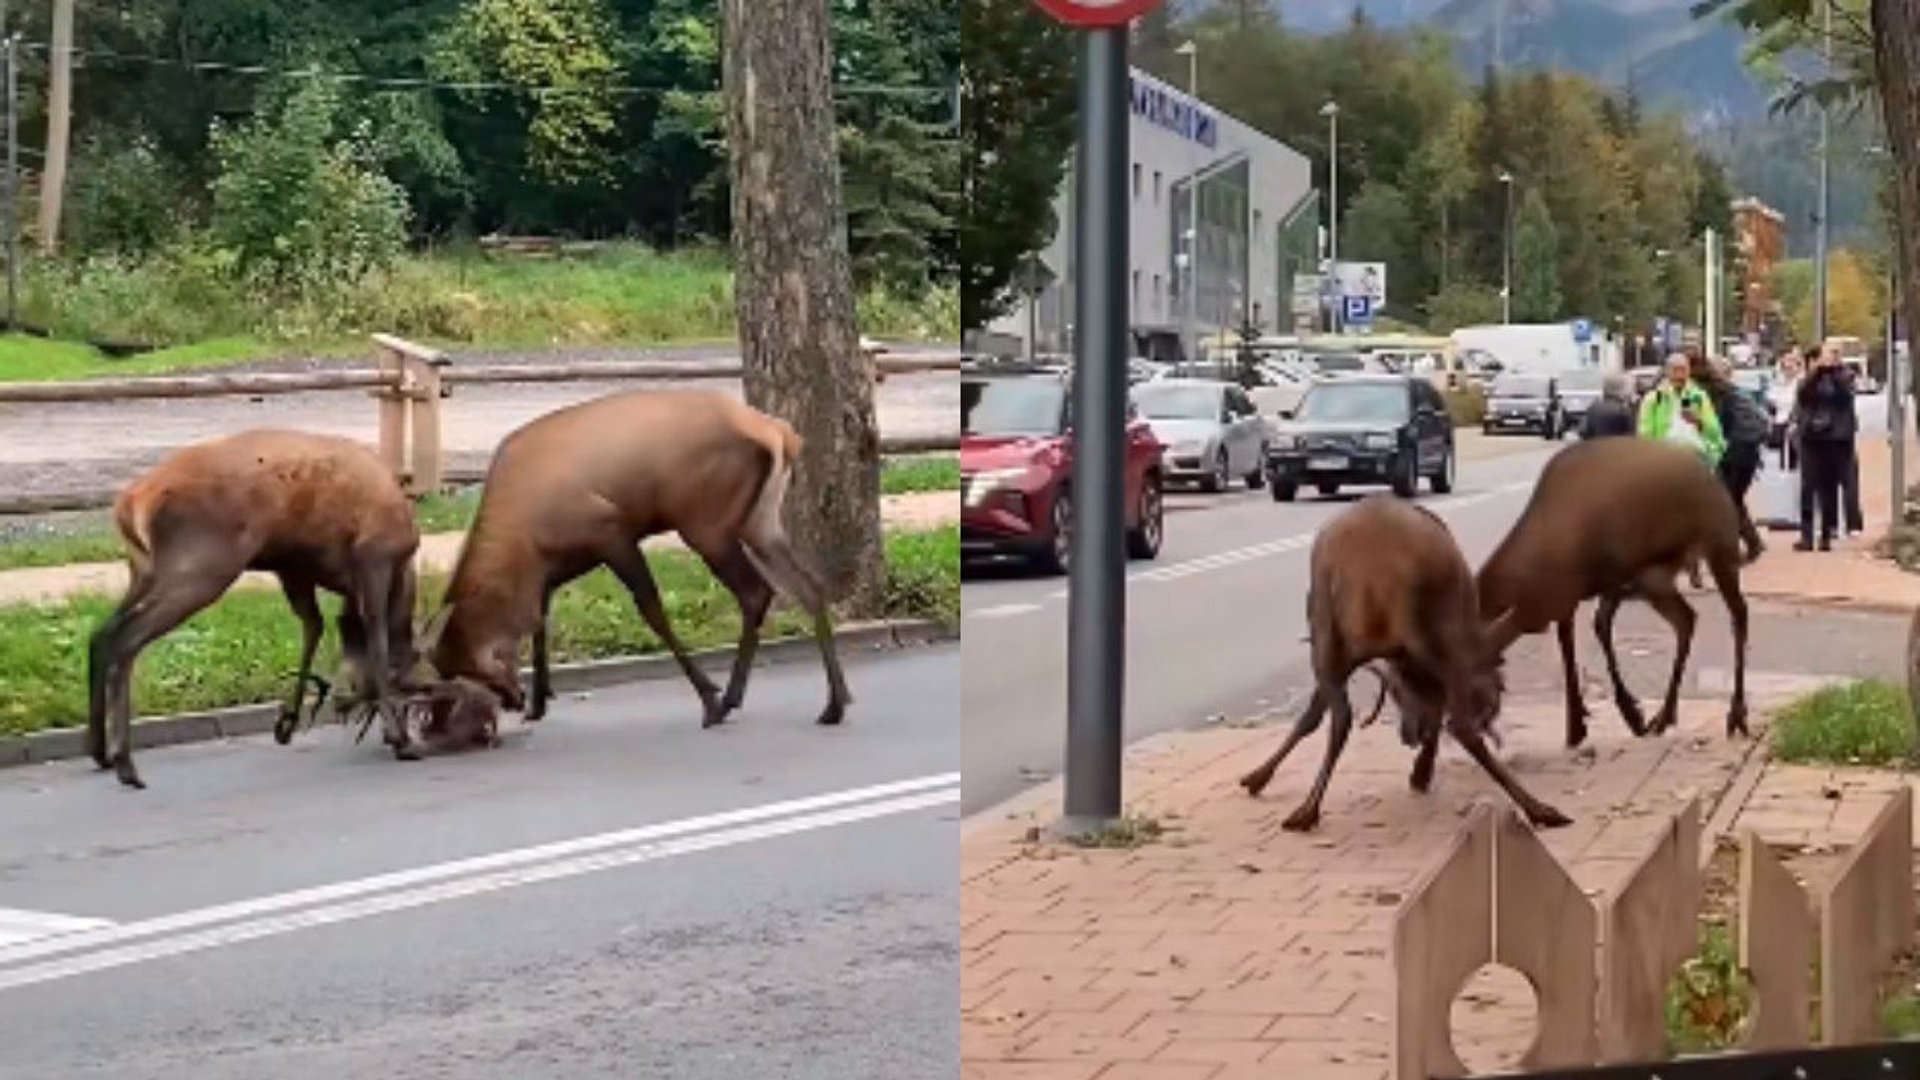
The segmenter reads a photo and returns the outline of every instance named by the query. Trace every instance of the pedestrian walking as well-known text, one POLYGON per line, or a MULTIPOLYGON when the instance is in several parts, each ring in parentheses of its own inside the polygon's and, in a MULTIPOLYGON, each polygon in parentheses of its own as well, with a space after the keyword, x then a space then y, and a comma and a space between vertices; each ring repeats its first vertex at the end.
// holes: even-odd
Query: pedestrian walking
POLYGON ((1818 549, 1831 550, 1833 538, 1840 527, 1840 494, 1851 465, 1858 425, 1852 387, 1835 350, 1808 347, 1809 370, 1796 391, 1796 421, 1805 486, 1801 510, 1801 537, 1794 550, 1806 552, 1815 548, 1815 509, 1819 519, 1818 549))
POLYGON ((1578 435, 1583 440, 1615 436, 1633 436, 1637 430, 1633 408, 1629 401, 1630 389, 1628 378, 1623 373, 1608 373, 1602 380, 1601 397, 1591 405, 1585 414, 1578 435))
POLYGON ((1690 358, 1691 376, 1706 392, 1720 421, 1726 446, 1718 464, 1718 471, 1739 512, 1741 533, 1748 563, 1757 560, 1764 551, 1764 546, 1746 505, 1746 497, 1761 464, 1761 455, 1771 431, 1771 419, 1754 398, 1733 383, 1730 366, 1723 357, 1710 362, 1703 355, 1695 354, 1690 358))
POLYGON ((1684 351, 1669 355, 1666 364, 1666 377, 1641 401, 1637 429, 1642 438, 1674 442, 1692 447, 1709 467, 1716 469, 1726 446, 1719 418, 1705 390, 1692 379, 1692 362, 1684 351))

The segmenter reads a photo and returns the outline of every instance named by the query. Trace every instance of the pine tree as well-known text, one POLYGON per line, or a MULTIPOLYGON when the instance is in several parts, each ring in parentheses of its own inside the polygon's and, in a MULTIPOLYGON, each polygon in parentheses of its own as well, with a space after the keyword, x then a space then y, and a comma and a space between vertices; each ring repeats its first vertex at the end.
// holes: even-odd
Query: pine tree
POLYGON ((1540 190, 1536 187, 1528 189, 1517 214, 1514 245, 1514 291, 1513 306, 1516 319, 1525 322, 1548 322, 1557 320, 1561 314, 1561 294, 1559 280, 1558 232, 1540 190))

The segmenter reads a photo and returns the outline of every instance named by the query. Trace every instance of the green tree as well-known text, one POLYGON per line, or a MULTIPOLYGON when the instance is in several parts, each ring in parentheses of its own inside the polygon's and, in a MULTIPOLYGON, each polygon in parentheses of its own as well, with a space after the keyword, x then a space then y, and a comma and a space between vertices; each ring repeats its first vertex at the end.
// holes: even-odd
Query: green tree
POLYGON ((1525 322, 1549 322, 1561 317, 1561 298, 1559 280, 1559 239, 1557 230, 1546 203, 1538 188, 1530 188, 1523 199, 1516 218, 1514 249, 1513 311, 1516 319, 1525 322))
POLYGON ((1431 332, 1445 334, 1463 326, 1497 323, 1501 319, 1502 305, 1498 290, 1490 286, 1471 282, 1455 282, 1428 299, 1424 306, 1427 317, 1427 327, 1431 332))
MULTIPOLYGON (((1396 282, 1410 267, 1404 246, 1414 235, 1412 216, 1405 198, 1399 189, 1388 183, 1373 181, 1366 184, 1351 203, 1342 227, 1341 255, 1343 259, 1387 263, 1390 282, 1396 282)), ((1401 295, 1420 295, 1418 283, 1410 281, 1395 285, 1395 292, 1401 295)))
POLYGON ((1011 299, 1009 284, 1021 258, 1045 244, 1057 225, 1052 205, 1066 172, 1075 118, 1070 42, 1064 30, 1025 0, 973 0, 961 6, 962 36, 967 48, 961 67, 962 107, 962 158, 961 295, 963 328, 978 328, 1007 309, 1011 299))

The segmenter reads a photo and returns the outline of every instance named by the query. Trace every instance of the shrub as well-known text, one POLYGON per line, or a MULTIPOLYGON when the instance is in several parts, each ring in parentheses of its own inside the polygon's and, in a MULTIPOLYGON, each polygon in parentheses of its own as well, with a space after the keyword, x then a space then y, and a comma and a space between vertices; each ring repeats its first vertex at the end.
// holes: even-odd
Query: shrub
POLYGON ((150 138, 138 134, 122 144, 111 146, 94 143, 79 152, 67 199, 65 242, 70 252, 82 254, 111 253, 132 256, 146 255, 163 247, 180 233, 184 222, 181 210, 186 188, 176 170, 160 156, 150 138))

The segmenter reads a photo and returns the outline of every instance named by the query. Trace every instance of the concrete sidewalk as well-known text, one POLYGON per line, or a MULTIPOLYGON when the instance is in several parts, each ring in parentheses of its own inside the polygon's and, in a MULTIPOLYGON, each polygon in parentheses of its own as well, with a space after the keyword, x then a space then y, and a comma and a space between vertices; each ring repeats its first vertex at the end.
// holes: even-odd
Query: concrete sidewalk
MULTIPOLYGON (((1030 831, 1049 822, 1059 806, 1059 786, 1051 783, 966 825, 962 849, 962 1074, 972 1080, 1241 1080, 1295 1072, 1321 1080, 1385 1080, 1393 986, 1386 953, 1394 910, 1475 799, 1505 797, 1449 742, 1431 795, 1417 796, 1406 788, 1411 756, 1385 720, 1355 733, 1333 783, 1320 830, 1307 836, 1285 832, 1279 824, 1304 795, 1323 752, 1321 739, 1302 745, 1262 799, 1249 799, 1236 780, 1275 747, 1283 728, 1177 733, 1134 746, 1126 759, 1130 810, 1160 821, 1170 832, 1137 850, 1083 850, 1035 841, 1030 831)), ((1683 702, 1680 728, 1664 738, 1634 739, 1600 724, 1589 750, 1564 750, 1559 703, 1512 703, 1503 716, 1507 759, 1530 789, 1576 819, 1573 825, 1540 835, 1589 892, 1612 887, 1626 874, 1689 793, 1700 794, 1711 832, 1719 834, 1762 765, 1757 742, 1723 738, 1724 701, 1683 702)), ((1532 1011, 1522 995, 1480 994, 1456 1012, 1456 1042, 1465 1059, 1491 1066, 1523 1049, 1532 1011)))
MULTIPOLYGON (((129 572, 123 562, 74 564, 0 571, 0 603, 51 603, 73 595, 90 592, 116 594, 125 591, 129 572)), ((957 491, 945 491, 883 496, 882 517, 888 529, 924 530, 958 522, 960 506, 957 491)), ((464 532, 425 535, 415 562, 422 572, 451 570, 465 536, 464 532)), ((277 578, 267 574, 249 573, 240 580, 239 587, 278 588, 277 578)), ((644 546, 648 551, 681 549, 677 535, 667 534, 648 539, 644 546)))

